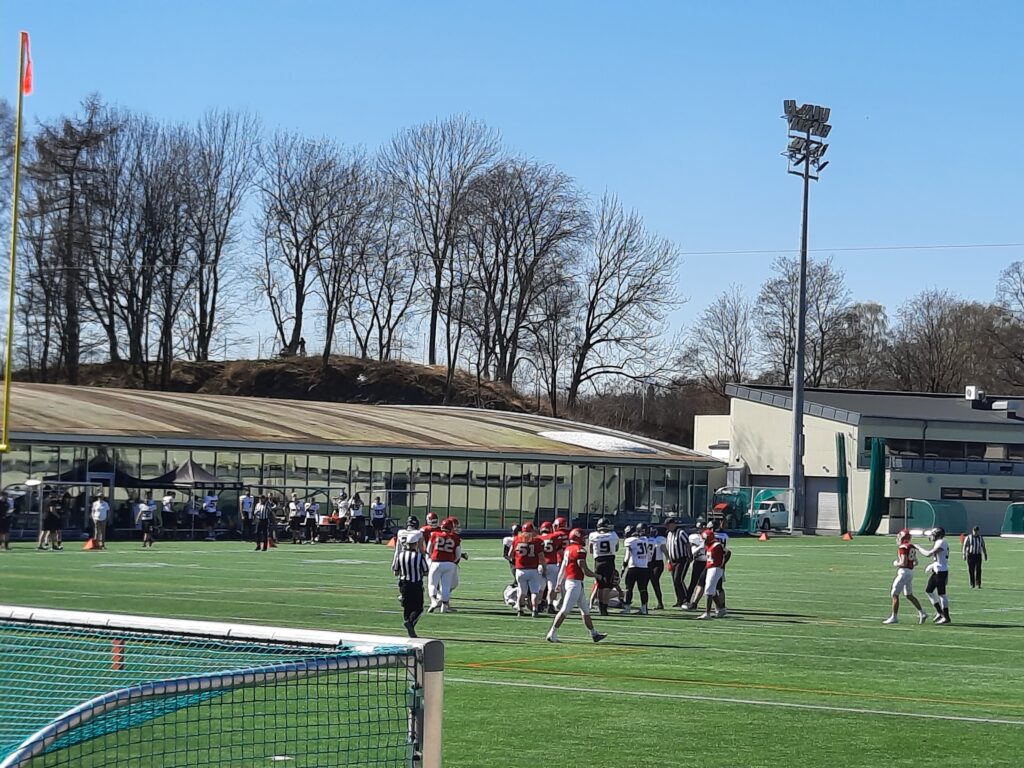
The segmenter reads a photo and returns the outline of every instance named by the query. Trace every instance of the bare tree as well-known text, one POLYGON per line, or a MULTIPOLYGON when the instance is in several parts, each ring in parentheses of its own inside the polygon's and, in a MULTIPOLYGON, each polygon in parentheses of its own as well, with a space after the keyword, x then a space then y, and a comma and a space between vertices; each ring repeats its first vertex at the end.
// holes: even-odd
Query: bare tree
POLYGON ((213 338, 221 329, 219 322, 226 303, 221 299, 226 277, 234 268, 228 261, 239 230, 239 218, 254 178, 260 129, 258 120, 252 114, 214 111, 206 114, 187 135, 188 148, 187 203, 185 211, 189 227, 188 247, 198 268, 196 274, 196 302, 186 302, 186 307, 194 307, 195 356, 197 360, 209 360, 213 338))
POLYGON ((263 252, 263 260, 257 278, 265 293, 283 353, 296 354, 302 344, 306 305, 311 293, 311 280, 318 261, 323 258, 328 227, 336 209, 333 197, 338 188, 339 168, 337 146, 326 140, 313 141, 291 134, 277 133, 261 151, 260 203, 259 223, 263 252))
MULTIPOLYGON (((811 386, 822 386, 833 382, 837 370, 847 352, 850 297, 843 272, 834 266, 830 257, 823 260, 809 259, 807 277, 807 363, 804 380, 811 386)), ((773 263, 773 275, 762 287, 758 297, 755 316, 770 378, 782 384, 791 385, 795 358, 796 323, 798 313, 800 260, 796 257, 777 257, 773 263)))
POLYGON ((551 167, 521 160, 507 160, 493 167, 474 181, 468 198, 465 225, 471 255, 470 270, 474 292, 480 299, 481 322, 473 327, 480 338, 488 375, 511 385, 529 329, 531 310, 545 291, 557 287, 565 278, 565 271, 589 228, 589 216, 581 196, 570 178, 551 167))
POLYGON ((638 213, 625 211, 614 196, 606 195, 600 202, 592 240, 585 254, 581 279, 582 311, 575 339, 566 402, 570 408, 575 407, 582 387, 606 376, 623 376, 639 381, 668 366, 657 345, 666 314, 679 303, 676 291, 677 249, 673 244, 647 232, 638 213))
POLYGON ((897 385, 903 390, 933 392, 954 392, 975 383, 990 387, 994 382, 994 371, 988 351, 979 341, 990 337, 997 315, 993 307, 964 300, 945 291, 928 290, 911 299, 900 307, 891 354, 891 366, 897 385))
POLYGON ((571 363, 573 351, 572 342, 577 319, 582 306, 581 297, 577 284, 570 280, 563 280, 541 293, 531 312, 531 338, 528 347, 536 372, 543 383, 553 416, 557 416, 562 392, 561 381, 571 363))
POLYGON ((875 302, 854 303, 848 308, 845 345, 846 351, 834 372, 835 384, 839 386, 862 389, 875 389, 893 386, 889 365, 890 361, 890 327, 885 307, 875 302))
POLYGON ((415 237, 417 255, 424 259, 427 268, 421 271, 430 300, 428 363, 433 366, 437 361, 438 325, 445 293, 444 282, 454 256, 466 196, 472 179, 489 166, 499 152, 499 138, 497 133, 482 123, 461 115, 418 125, 402 131, 394 137, 381 156, 381 167, 402 192, 410 227, 415 237))
POLYGON ((373 181, 373 206, 365 218, 360 249, 353 264, 351 289, 345 292, 344 305, 349 325, 362 357, 369 358, 373 352, 379 360, 389 360, 395 352, 399 333, 416 310, 418 299, 418 279, 421 262, 414 253, 414 244, 403 215, 401 197, 393 182, 379 175, 373 181))
POLYGON ((683 360, 684 368, 702 382, 707 389, 724 394, 726 383, 747 381, 754 372, 754 361, 757 354, 756 337, 753 321, 753 305, 739 286, 733 285, 706 308, 689 332, 683 360))
POLYGON ((322 355, 323 365, 327 365, 334 342, 340 311, 352 294, 354 274, 358 263, 365 258, 368 233, 371 229, 369 218, 374 206, 376 189, 370 165, 362 154, 342 155, 339 150, 334 174, 329 180, 330 185, 331 208, 324 224, 323 245, 314 264, 324 316, 324 347, 322 355))

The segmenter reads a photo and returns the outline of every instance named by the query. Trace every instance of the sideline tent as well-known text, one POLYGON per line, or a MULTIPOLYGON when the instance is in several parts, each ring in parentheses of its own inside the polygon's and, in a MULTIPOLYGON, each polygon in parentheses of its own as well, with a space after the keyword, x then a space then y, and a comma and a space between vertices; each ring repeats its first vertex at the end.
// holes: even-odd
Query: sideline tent
POLYGON ((144 487, 191 489, 197 488, 215 490, 239 489, 243 485, 238 482, 227 482, 221 480, 196 463, 190 458, 187 462, 159 477, 144 481, 144 487))
POLYGON ((43 478, 43 483, 55 481, 65 484, 75 483, 99 485, 100 481, 94 475, 112 475, 114 486, 120 488, 138 488, 143 487, 145 482, 117 468, 106 459, 101 457, 95 457, 87 463, 83 460, 76 461, 71 469, 57 475, 48 476, 43 478))

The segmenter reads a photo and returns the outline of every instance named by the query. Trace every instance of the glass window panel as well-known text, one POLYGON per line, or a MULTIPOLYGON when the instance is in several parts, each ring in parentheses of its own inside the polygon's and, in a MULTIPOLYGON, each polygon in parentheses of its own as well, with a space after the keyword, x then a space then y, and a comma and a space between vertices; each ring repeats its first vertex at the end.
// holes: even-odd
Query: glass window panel
POLYGON ((553 518, 553 514, 555 505, 555 465, 551 464, 541 464, 539 468, 539 481, 537 511, 540 520, 553 518))
POLYGON ((651 470, 647 467, 635 467, 635 478, 633 482, 634 504, 634 508, 641 511, 646 511, 656 515, 660 512, 654 508, 651 497, 651 470))
POLYGON ((285 458, 284 454, 266 453, 263 457, 263 467, 262 480, 263 490, 268 493, 274 493, 278 499, 287 499, 285 492, 285 458))
POLYGON ((605 500, 605 492, 606 488, 605 477, 606 467, 599 465, 591 465, 588 470, 587 511, 589 518, 586 523, 586 527, 593 528, 597 519, 608 513, 605 500))
POLYGON ((240 455, 239 468, 239 480, 249 486, 254 486, 253 491, 254 493, 260 489, 254 487, 261 484, 262 470, 263 454, 257 453, 243 453, 240 455))
POLYGON ((329 473, 330 459, 327 455, 314 454, 307 456, 307 469, 308 483, 314 487, 325 490, 329 488, 329 473))
MULTIPOLYGON (((680 470, 673 468, 665 468, 663 471, 664 478, 661 484, 661 503, 664 515, 670 514, 679 515, 681 511, 679 488, 680 478, 680 470)), ((653 483, 653 473, 652 475, 652 489, 657 489, 657 483, 653 483)), ((655 470, 661 472, 662 470, 655 470)))
POLYGON ((431 509, 437 512, 442 518, 450 513, 450 500, 449 483, 451 467, 448 460, 435 460, 431 460, 431 490, 430 497, 431 509))
POLYGON ((52 478, 59 474, 60 459, 58 447, 50 446, 36 445, 31 447, 31 476, 39 479, 52 478))
POLYGON ((288 454, 285 461, 286 483, 291 487, 305 487, 307 483, 307 456, 296 454, 288 454))
POLYGON ((561 516, 571 517, 570 508, 573 486, 571 480, 571 467, 564 465, 555 465, 553 515, 554 517, 561 516))
POLYGON ((487 463, 475 461, 470 463, 468 490, 468 505, 462 527, 471 528, 485 528, 486 513, 487 469, 487 463))
POLYGON ((636 510, 635 499, 635 489, 634 482, 635 472, 633 466, 622 466, 617 468, 618 470, 619 501, 616 509, 620 511, 632 510, 636 510))
POLYGON ((968 460, 981 460, 984 458, 987 447, 985 443, 975 442, 967 442, 964 444, 965 450, 965 458, 968 460))
POLYGON ((572 489, 571 487, 570 521, 573 526, 589 527, 586 522, 582 519, 586 514, 588 508, 589 476, 587 465, 574 465, 570 466, 572 489))
POLYGON ((1011 461, 1024 461, 1024 444, 1009 444, 1007 447, 1007 459, 1011 461))
POLYGON ((344 489, 348 493, 350 482, 350 456, 330 456, 329 481, 333 496, 344 489))
POLYGON ((30 460, 30 447, 26 445, 12 445, 8 451, 2 455, 2 466, 3 482, 5 486, 21 484, 28 478, 31 467, 30 460))
POLYGON ((368 496, 372 489, 371 474, 371 459, 367 456, 359 456, 351 458, 350 483, 351 487, 350 492, 353 496, 358 492, 366 507, 368 503, 368 496))
POLYGON ((523 464, 524 471, 522 488, 521 521, 535 521, 540 504, 540 467, 536 464, 523 464))
POLYGON ((505 462, 504 467, 505 476, 504 480, 503 523, 502 527, 507 528, 519 521, 522 498, 523 467, 521 463, 511 462, 505 462))
POLYGON ((113 451, 117 470, 124 472, 134 477, 139 477, 140 451, 136 448, 118 448, 113 451))
POLYGON ((239 479, 239 453, 232 451, 222 451, 218 450, 216 457, 216 476, 220 479, 226 482, 237 482, 239 479))
POLYGON ((681 514, 685 516, 698 517, 693 512, 693 497, 692 490, 694 483, 694 470, 679 470, 679 501, 681 514))
MULTIPOLYGON (((412 469, 413 491, 411 501, 411 512, 422 518, 431 508, 430 494, 431 488, 430 459, 415 459, 412 463, 412 469)), ((461 524, 465 527, 465 520, 461 524)))
POLYGON ((504 528, 503 492, 504 470, 502 462, 489 462, 487 472, 486 503, 486 515, 484 523, 484 528, 504 528))
POLYGON ((166 464, 166 451, 162 449, 145 448, 141 450, 140 468, 140 477, 147 480, 160 476, 168 471, 166 464))
POLYGON ((204 469, 212 474, 216 474, 216 455, 214 451, 200 451, 191 451, 191 457, 192 461, 200 466, 204 469))
POLYGON ((451 471, 449 489, 449 506, 452 514, 465 523, 469 501, 469 462, 454 460, 451 463, 451 471))

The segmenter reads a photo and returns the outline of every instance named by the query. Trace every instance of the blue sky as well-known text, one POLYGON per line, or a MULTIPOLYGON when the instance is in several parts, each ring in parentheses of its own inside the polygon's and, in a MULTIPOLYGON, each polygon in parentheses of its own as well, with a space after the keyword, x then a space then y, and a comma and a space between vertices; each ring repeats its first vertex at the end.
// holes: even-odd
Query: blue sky
MULTIPOLYGON (((346 143, 376 147, 402 126, 457 112, 466 112, 497 127, 514 151, 561 167, 594 196, 611 189, 686 252, 680 283, 690 302, 675 319, 689 321, 709 299, 735 281, 753 290, 767 274, 771 254, 698 255, 708 251, 782 251, 798 245, 800 184, 785 174, 783 98, 832 107, 831 164, 812 193, 811 247, 817 249, 893 246, 1024 243, 1024 102, 1019 98, 1024 75, 1024 2, 643 2, 329 2, 325 0, 46 1, 5 5, 0 17, 0 61, 8 62, 12 98, 18 28, 33 35, 37 93, 25 102, 32 120, 69 111, 89 91, 161 118, 190 120, 212 107, 251 109, 269 126, 330 135, 346 143)), ((946 250, 835 252, 856 296, 893 305, 924 288, 937 287, 990 299, 1000 269, 1024 254, 1020 247, 946 250)))

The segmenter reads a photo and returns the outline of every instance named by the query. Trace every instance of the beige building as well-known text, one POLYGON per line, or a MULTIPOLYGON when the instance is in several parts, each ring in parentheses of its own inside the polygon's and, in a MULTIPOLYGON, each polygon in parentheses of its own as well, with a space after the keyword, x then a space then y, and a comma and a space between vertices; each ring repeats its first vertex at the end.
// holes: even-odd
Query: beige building
MULTIPOLYGON (((944 502, 946 507, 964 507, 969 525, 980 525, 984 532, 997 533, 1009 503, 1024 501, 1024 401, 990 397, 971 386, 965 396, 957 395, 808 389, 805 397, 805 508, 798 524, 806 530, 838 531, 840 491, 837 434, 845 449, 849 527, 856 532, 863 521, 869 501, 872 438, 882 438, 884 447, 884 493, 886 509, 878 532, 892 531, 904 525, 909 500, 944 502)), ((791 422, 791 393, 784 387, 729 385, 730 409, 728 416, 696 416, 694 445, 698 451, 722 451, 727 445, 729 469, 724 486, 787 487, 790 470, 791 422)))

